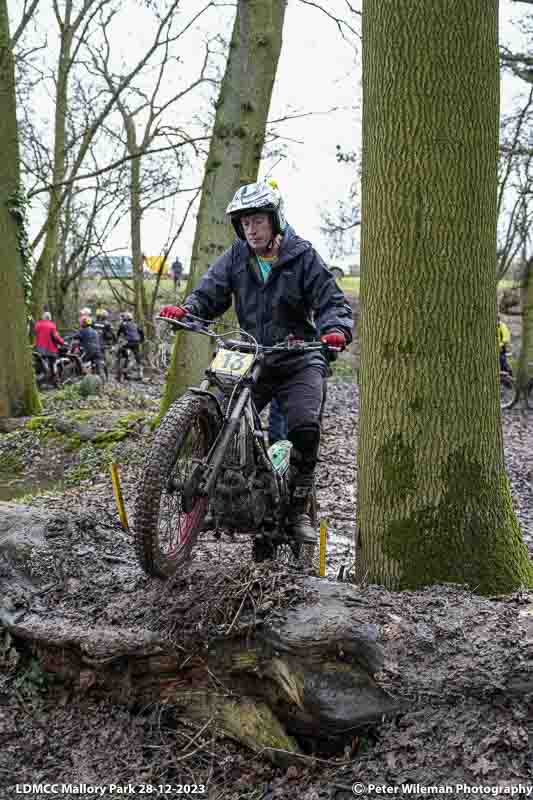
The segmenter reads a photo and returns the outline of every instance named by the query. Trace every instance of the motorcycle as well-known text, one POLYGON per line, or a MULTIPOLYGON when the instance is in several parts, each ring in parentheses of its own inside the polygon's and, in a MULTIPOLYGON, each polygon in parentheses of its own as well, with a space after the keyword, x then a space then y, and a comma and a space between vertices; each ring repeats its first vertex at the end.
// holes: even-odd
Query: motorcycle
MULTIPOLYGON (((291 442, 279 441, 268 448, 259 415, 252 398, 252 389, 260 377, 266 354, 297 349, 327 352, 327 346, 320 342, 289 341, 269 347, 262 346, 245 331, 239 330, 239 340, 218 335, 209 326, 209 322, 188 314, 182 321, 158 317, 175 328, 211 337, 217 349, 199 387, 191 388, 170 407, 154 436, 143 466, 135 503, 133 531, 137 556, 143 570, 149 575, 167 579, 189 561, 200 532, 207 529, 251 534, 253 538, 253 559, 257 561, 279 557, 284 553, 304 567, 312 566, 317 538, 296 539, 285 525, 290 502, 289 477, 291 442)), ((308 510, 313 526, 317 527, 317 504, 314 487, 310 493, 308 510)))

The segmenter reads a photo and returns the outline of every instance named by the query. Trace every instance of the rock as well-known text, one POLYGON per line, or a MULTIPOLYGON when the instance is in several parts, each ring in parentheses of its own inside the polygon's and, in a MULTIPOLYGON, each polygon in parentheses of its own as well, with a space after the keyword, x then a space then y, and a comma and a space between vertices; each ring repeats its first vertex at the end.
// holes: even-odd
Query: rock
POLYGON ((86 375, 80 382, 78 386, 79 394, 83 397, 100 394, 103 386, 103 381, 98 375, 86 375))
POLYGON ((20 417, 16 418, 10 417, 0 417, 0 433, 10 433, 18 429, 23 428, 31 417, 20 417))

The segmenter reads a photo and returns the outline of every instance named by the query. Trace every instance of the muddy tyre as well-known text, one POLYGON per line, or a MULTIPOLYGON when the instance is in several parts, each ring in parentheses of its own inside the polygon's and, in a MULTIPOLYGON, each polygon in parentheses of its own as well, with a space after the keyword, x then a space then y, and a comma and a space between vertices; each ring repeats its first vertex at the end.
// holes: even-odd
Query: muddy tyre
POLYGON ((517 403, 518 395, 516 384, 512 377, 506 373, 500 371, 500 406, 503 411, 511 408, 517 403))
POLYGON ((189 560, 203 523, 208 503, 206 498, 199 497, 188 502, 189 512, 184 511, 184 489, 198 461, 206 457, 214 441, 220 421, 212 400, 204 396, 187 393, 171 406, 155 434, 146 458, 138 488, 134 511, 134 539, 137 556, 141 566, 148 575, 167 579, 189 560))

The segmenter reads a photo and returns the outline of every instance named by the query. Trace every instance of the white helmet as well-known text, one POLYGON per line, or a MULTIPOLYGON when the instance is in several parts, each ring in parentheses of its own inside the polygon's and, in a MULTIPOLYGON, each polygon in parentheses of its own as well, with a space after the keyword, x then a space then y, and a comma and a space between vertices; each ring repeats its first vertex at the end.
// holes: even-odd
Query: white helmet
POLYGON ((268 181, 244 185, 238 189, 226 210, 226 214, 230 215, 233 226, 239 238, 245 239, 244 231, 241 222, 242 216, 254 213, 268 212, 271 218, 274 236, 283 232, 286 226, 286 221, 284 213, 284 203, 275 181, 268 181))

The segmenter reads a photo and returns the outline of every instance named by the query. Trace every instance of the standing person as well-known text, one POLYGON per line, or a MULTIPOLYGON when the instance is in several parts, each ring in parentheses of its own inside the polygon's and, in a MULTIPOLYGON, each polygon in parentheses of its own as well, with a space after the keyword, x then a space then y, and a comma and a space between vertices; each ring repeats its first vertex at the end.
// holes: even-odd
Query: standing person
POLYGON ((87 360, 91 362, 97 375, 102 376, 103 370, 102 361, 103 363, 103 352, 101 340, 98 332, 93 326, 91 317, 83 317, 81 321, 81 326, 79 332, 72 337, 79 340, 83 356, 87 360))
POLYGON ((54 383, 57 383, 57 378, 55 365, 58 355, 58 345, 64 346, 65 342, 58 332, 55 324, 52 320, 50 312, 44 312, 42 319, 38 320, 34 325, 35 347, 38 352, 44 357, 48 365, 50 374, 54 383))
POLYGON ((125 349, 132 352, 136 362, 139 380, 143 380, 143 368, 141 360, 140 346, 144 340, 144 332, 134 320, 132 313, 123 311, 121 323, 117 331, 117 341, 122 338, 123 342, 119 350, 118 359, 121 355, 120 350, 125 349))
MULTIPOLYGON (((212 319, 223 314, 234 300, 239 325, 262 345, 269 346, 285 341, 290 337, 311 341, 319 339, 335 352, 342 350, 351 341, 352 319, 351 309, 333 276, 311 244, 297 236, 286 223, 282 197, 276 185, 260 182, 240 187, 226 209, 238 237, 231 247, 216 260, 181 306, 167 306, 161 310, 161 316, 180 319, 191 313, 203 318, 212 319)), ((322 351, 295 350, 267 355, 260 380, 254 388, 254 401, 259 411, 276 396, 288 413, 288 438, 292 443, 290 462, 290 480, 291 502, 287 524, 293 535, 301 539, 316 539, 307 509, 309 496, 312 491, 320 437, 320 418, 323 396, 323 383, 329 369, 322 351)))
POLYGON ((500 371, 512 375, 512 371, 507 358, 507 353, 510 349, 511 337, 510 331, 507 325, 501 319, 498 314, 497 331, 499 350, 500 371))
POLYGON ((174 287, 176 292, 180 291, 179 290, 179 286, 182 276, 183 270, 183 266, 181 262, 177 256, 172 263, 169 270, 174 282, 174 287))
POLYGON ((104 359, 107 367, 109 368, 109 353, 112 347, 116 342, 116 337, 112 326, 109 320, 109 314, 107 310, 99 307, 96 311, 96 320, 93 327, 98 331, 102 344, 104 359))

